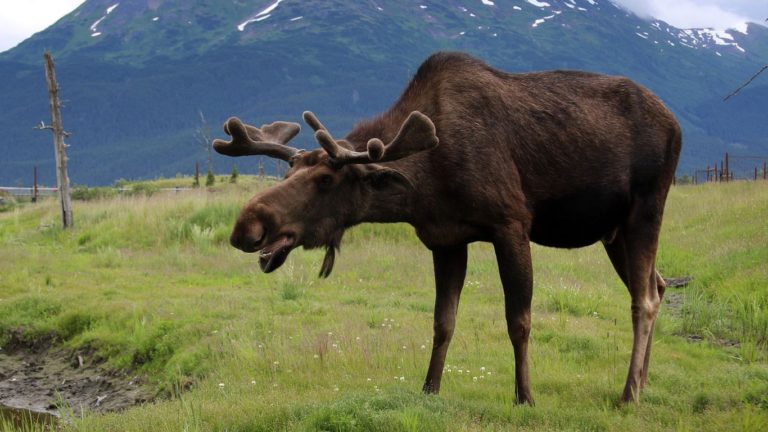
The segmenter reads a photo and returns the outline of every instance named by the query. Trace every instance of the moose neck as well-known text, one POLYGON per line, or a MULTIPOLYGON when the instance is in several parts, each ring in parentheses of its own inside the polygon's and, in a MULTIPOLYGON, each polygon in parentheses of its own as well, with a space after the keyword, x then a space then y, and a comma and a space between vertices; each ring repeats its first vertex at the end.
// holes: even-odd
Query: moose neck
POLYGON ((400 185, 395 187, 389 187, 379 188, 371 187, 369 197, 363 213, 360 222, 378 222, 383 223, 406 222, 411 222, 413 214, 413 204, 415 196, 415 190, 404 185, 400 185))
MULTIPOLYGON (((416 154, 409 157, 384 163, 380 165, 395 171, 404 177, 401 184, 390 184, 398 181, 378 187, 374 185, 370 186, 367 199, 360 216, 359 222, 412 222, 416 216, 418 204, 420 200, 419 196, 425 196, 425 188, 429 189, 429 182, 420 181, 425 168, 420 154, 416 154)), ((385 142, 390 142, 397 134, 405 114, 396 112, 389 112, 382 115, 358 123, 345 139, 357 151, 365 151, 367 143, 371 138, 378 138, 385 142)), ((430 195, 427 190, 426 196, 430 195)))

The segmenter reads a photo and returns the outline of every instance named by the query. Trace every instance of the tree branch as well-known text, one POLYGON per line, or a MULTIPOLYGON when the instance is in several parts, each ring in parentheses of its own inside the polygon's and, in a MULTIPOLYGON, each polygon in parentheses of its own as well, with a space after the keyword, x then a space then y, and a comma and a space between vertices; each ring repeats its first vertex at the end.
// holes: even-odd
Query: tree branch
POLYGON ((754 79, 767 69, 768 69, 768 64, 766 65, 765 65, 747 81, 742 85, 730 94, 724 98, 724 101, 726 101, 730 98, 738 93, 744 88, 750 84, 754 79))

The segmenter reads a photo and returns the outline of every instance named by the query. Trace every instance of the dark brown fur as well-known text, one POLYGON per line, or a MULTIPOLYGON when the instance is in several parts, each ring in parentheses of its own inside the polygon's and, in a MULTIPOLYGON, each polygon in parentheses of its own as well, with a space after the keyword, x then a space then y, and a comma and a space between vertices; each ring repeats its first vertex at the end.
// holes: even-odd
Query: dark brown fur
MULTIPOLYGON (((232 233, 232 244, 248 252, 266 251, 261 265, 268 272, 280 266, 290 250, 295 246, 337 248, 345 228, 364 222, 407 222, 414 226, 421 241, 433 252, 436 292, 433 352, 423 391, 437 393, 466 271, 468 242, 490 241, 495 247, 504 292, 508 331, 515 352, 517 401, 533 403, 528 377, 527 344, 529 338, 532 279, 529 241, 553 247, 576 248, 603 240, 612 264, 631 293, 634 343, 623 400, 636 400, 646 380, 653 327, 665 288, 655 269, 655 256, 665 200, 673 178, 681 146, 681 132, 674 117, 652 93, 625 78, 570 71, 512 74, 501 72, 469 56, 455 53, 437 53, 424 62, 394 107, 376 118, 359 123, 338 145, 364 152, 370 138, 391 142, 410 113, 417 110, 432 120, 440 145, 391 162, 339 164, 321 149, 292 156, 292 167, 283 182, 256 195, 244 209, 232 233)), ((323 274, 331 273, 324 263, 323 274)))

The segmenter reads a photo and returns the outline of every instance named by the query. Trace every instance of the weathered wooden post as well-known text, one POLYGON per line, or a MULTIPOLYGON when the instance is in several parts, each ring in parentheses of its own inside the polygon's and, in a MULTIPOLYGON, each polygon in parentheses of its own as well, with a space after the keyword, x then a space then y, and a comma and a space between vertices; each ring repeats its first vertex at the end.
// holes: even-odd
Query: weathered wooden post
POLYGON ((200 174, 199 163, 197 160, 195 163, 195 172, 193 182, 193 187, 196 188, 200 186, 200 174))
POLYGON ((71 193, 67 167, 68 159, 66 155, 66 148, 68 145, 64 143, 64 138, 70 135, 63 128, 60 111, 61 106, 58 95, 59 88, 56 80, 53 60, 49 52, 45 52, 44 57, 46 69, 46 77, 49 94, 49 103, 52 119, 52 125, 46 126, 43 122, 36 128, 41 129, 49 129, 53 131, 57 179, 57 184, 59 196, 62 208, 62 218, 63 230, 73 226, 73 217, 71 203, 71 193))
POLYGON ((258 177, 259 175, 260 179, 263 179, 265 174, 264 172, 264 168, 263 159, 261 156, 259 159, 258 172, 258 177))
POLYGON ((39 188, 38 187, 38 168, 35 164, 33 172, 33 182, 32 199, 32 203, 36 203, 38 199, 39 188))
POLYGON ((763 180, 764 180, 768 179, 768 162, 764 162, 763 169, 763 180))
POLYGON ((729 155, 726 151, 725 156, 725 177, 727 182, 731 180, 731 173, 729 167, 729 155))

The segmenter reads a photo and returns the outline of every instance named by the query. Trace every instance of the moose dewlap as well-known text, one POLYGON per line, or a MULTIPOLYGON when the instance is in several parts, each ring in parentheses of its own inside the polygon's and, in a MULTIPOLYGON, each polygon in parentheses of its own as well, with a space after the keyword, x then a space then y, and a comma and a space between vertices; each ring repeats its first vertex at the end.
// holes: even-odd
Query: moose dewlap
POLYGON ((664 205, 681 149, 681 133, 677 121, 656 96, 627 78, 572 71, 508 74, 462 53, 438 53, 427 58, 390 110, 356 125, 344 139, 335 139, 311 111, 303 114, 321 148, 306 152, 286 145, 301 130, 298 123, 277 122, 257 128, 230 117, 223 128, 232 141, 215 140, 214 149, 228 156, 265 155, 287 161, 291 166, 283 181, 255 195, 242 210, 231 235, 231 244, 246 252, 258 252, 261 269, 268 273, 280 267, 294 247, 327 248, 320 275, 329 276, 345 229, 363 222, 406 222, 412 225, 423 244, 432 251, 436 289, 433 349, 423 390, 432 394, 439 391, 446 354, 454 329, 457 307, 466 272, 468 243, 482 241, 493 243, 504 293, 508 333, 514 349, 516 401, 533 404, 529 381, 527 351, 531 322, 532 273, 530 241, 551 247, 577 248, 601 241, 616 271, 630 292, 634 338, 629 370, 622 397, 623 401, 637 400, 647 377, 654 325, 666 285, 654 266, 664 205))

